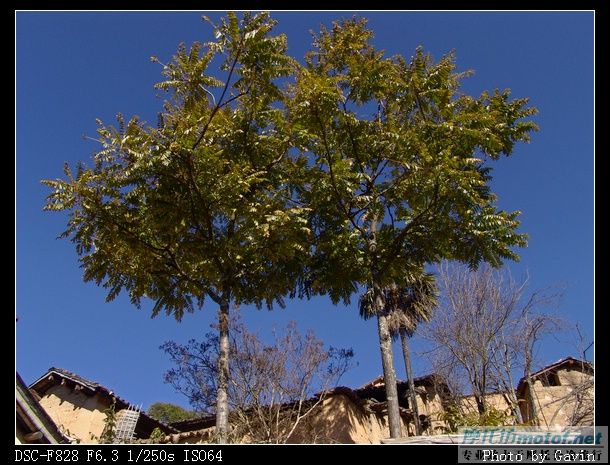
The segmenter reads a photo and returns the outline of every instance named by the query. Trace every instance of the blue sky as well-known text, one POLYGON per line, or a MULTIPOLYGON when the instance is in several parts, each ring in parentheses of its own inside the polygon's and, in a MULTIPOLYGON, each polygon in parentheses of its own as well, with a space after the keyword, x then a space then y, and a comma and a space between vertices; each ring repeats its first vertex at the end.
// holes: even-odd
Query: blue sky
MULTIPOLYGON (((186 406, 186 401, 163 382, 162 375, 169 365, 158 345, 170 339, 180 342, 205 334, 217 313, 213 303, 179 323, 168 317, 150 318, 150 308, 134 309, 123 295, 106 305, 104 290, 83 282, 72 243, 55 238, 65 227, 66 215, 41 211, 48 190, 39 180, 60 177, 63 162, 89 161, 97 146, 81 135, 95 136, 95 117, 110 123, 118 111, 129 117, 135 113, 154 124, 162 103, 152 85, 161 79, 159 65, 148 60, 152 54, 167 62, 179 43, 211 40, 210 29, 197 12, 113 13, 22 13, 17 13, 16 47, 16 258, 17 368, 27 382, 33 381, 54 365, 100 382, 133 403, 146 406, 155 401, 172 401, 186 406)), ((529 145, 517 145, 514 155, 495 164, 493 185, 503 209, 523 211, 521 231, 530 234, 529 247, 521 251, 521 263, 509 265, 517 278, 529 270, 533 289, 563 283, 567 288, 557 313, 580 324, 589 342, 593 337, 593 12, 499 13, 363 12, 375 34, 374 44, 391 54, 398 53, 410 57, 418 44, 437 58, 455 48, 459 70, 474 69, 476 74, 464 82, 464 91, 475 95, 486 89, 511 87, 514 97, 528 96, 541 113, 535 118, 541 128, 529 145)), ((243 309, 247 325, 265 335, 274 327, 296 319, 301 329, 312 328, 328 345, 353 348, 359 365, 348 373, 341 383, 356 387, 382 373, 374 320, 362 321, 357 315, 356 300, 350 307, 334 306, 325 297, 308 301, 290 301, 284 310, 243 309)), ((310 31, 341 17, 351 17, 351 12, 277 13, 271 15, 280 21, 276 31, 288 33, 289 53, 301 58, 311 42, 310 31)), ((544 363, 575 353, 574 340, 567 336, 546 343, 537 356, 544 363)), ((429 372, 420 356, 413 362, 417 376, 429 372)), ((405 375, 396 346, 395 355, 399 378, 405 375)), ((413 343, 415 351, 421 346, 416 337, 413 343)))

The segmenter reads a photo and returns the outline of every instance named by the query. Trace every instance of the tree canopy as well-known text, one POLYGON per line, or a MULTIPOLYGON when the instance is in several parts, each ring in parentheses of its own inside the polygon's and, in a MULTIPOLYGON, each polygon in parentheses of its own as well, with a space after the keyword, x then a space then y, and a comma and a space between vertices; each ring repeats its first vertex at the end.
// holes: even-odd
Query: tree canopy
POLYGON ((302 192, 306 205, 311 208, 313 229, 316 235, 314 286, 330 290, 334 300, 347 299, 356 290, 355 283, 370 283, 406 285, 414 279, 420 266, 446 258, 463 261, 474 267, 482 260, 498 266, 502 260, 519 258, 512 248, 526 245, 526 236, 517 232, 519 212, 505 212, 498 208, 495 194, 490 190, 491 170, 486 161, 510 155, 516 142, 529 140, 529 133, 538 127, 528 117, 536 113, 536 109, 527 106, 528 98, 510 99, 510 90, 486 92, 475 98, 460 92, 460 81, 471 72, 456 73, 455 54, 449 53, 436 62, 419 47, 409 61, 401 56, 387 57, 370 43, 373 35, 362 18, 333 23, 331 30, 322 28, 297 75, 288 104, 296 144, 307 159, 309 168, 302 192))
POLYGON ((274 23, 267 14, 253 15, 245 13, 240 23, 233 13, 215 29, 218 41, 202 45, 195 43, 189 49, 182 43, 170 63, 162 66, 165 80, 156 86, 170 93, 156 127, 141 122, 136 115, 127 121, 119 113, 116 127, 99 124, 98 135, 101 148, 94 156, 92 168, 80 164, 75 172, 65 165, 66 179, 43 181, 53 189, 45 209, 70 211, 68 228, 63 235, 72 239, 80 256, 86 282, 92 280, 108 289, 108 300, 114 299, 122 289, 127 291, 133 303, 139 306, 143 297, 154 299, 153 316, 162 310, 180 320, 185 311, 191 312, 208 297, 218 303, 228 294, 233 303, 271 304, 293 289, 293 278, 298 270, 295 258, 306 250, 308 228, 301 209, 287 204, 292 180, 287 154, 290 145, 282 110, 277 106, 285 97, 273 81, 290 74, 292 61, 286 54, 286 37, 269 35, 274 23), (215 58, 223 60, 219 71, 207 69, 215 58))
MULTIPOLYGON (((519 212, 501 211, 489 186, 492 171, 487 161, 510 155, 516 142, 527 141, 536 124, 527 118, 536 113, 525 98, 511 99, 509 90, 486 92, 475 98, 460 92, 460 81, 470 73, 457 73, 453 52, 436 62, 419 47, 409 60, 375 49, 364 19, 344 20, 319 31, 303 64, 287 54, 287 37, 271 33, 276 23, 267 13, 230 13, 213 27, 216 41, 180 47, 170 62, 162 65, 164 80, 156 86, 169 94, 155 126, 118 114, 116 127, 98 121, 98 149, 90 166, 64 167, 65 179, 42 181, 52 189, 44 209, 69 211, 68 225, 62 236, 74 241, 86 281, 93 281, 107 289, 110 301, 124 289, 135 306, 151 298, 153 316, 163 312, 180 320, 186 313, 202 307, 209 296, 219 307, 219 367, 217 421, 221 439, 226 437, 228 413, 229 344, 228 325, 230 304, 282 305, 284 296, 311 292, 330 295, 333 301, 347 300, 363 287, 371 290, 382 346, 390 347, 382 288, 409 286, 425 264, 451 258, 476 267, 482 260, 496 266, 504 260, 519 258, 512 248, 526 245, 526 235, 517 232, 519 212)), ((393 384, 387 351, 382 350, 387 389, 393 384)), ((397 418, 397 403, 390 415, 397 418)))
POLYGON ((197 414, 195 412, 187 410, 178 405, 162 402, 155 402, 149 407, 148 412, 149 415, 154 418, 168 424, 191 419, 196 418, 197 414))
POLYGON ((291 144, 282 108, 284 96, 275 81, 291 74, 293 60, 286 55, 286 36, 270 34, 275 24, 267 13, 238 15, 231 13, 213 28, 217 41, 187 47, 182 43, 172 61, 162 66, 165 80, 156 86, 170 94, 154 128, 135 117, 126 122, 119 114, 117 128, 98 123, 100 150, 95 154, 93 167, 79 165, 75 173, 65 165, 66 179, 42 181, 52 189, 45 209, 70 211, 68 227, 63 234, 75 243, 87 282, 92 280, 108 289, 107 300, 113 300, 123 289, 138 308, 143 297, 154 300, 153 317, 162 311, 180 321, 185 313, 202 307, 207 296, 219 305, 220 349, 217 416, 219 441, 227 438, 228 418, 227 390, 229 371, 228 317, 230 304, 251 303, 271 307, 274 301, 282 305, 284 295, 293 292, 307 249, 309 231, 303 208, 290 203, 294 178, 289 151, 291 144), (209 71, 210 64, 220 62, 219 70, 209 71))

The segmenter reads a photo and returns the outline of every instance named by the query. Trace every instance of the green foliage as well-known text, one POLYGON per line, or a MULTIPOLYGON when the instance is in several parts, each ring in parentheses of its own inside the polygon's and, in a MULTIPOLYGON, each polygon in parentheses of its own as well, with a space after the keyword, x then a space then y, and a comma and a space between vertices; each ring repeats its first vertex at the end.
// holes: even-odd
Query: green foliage
POLYGON ((446 422, 447 426, 445 428, 447 433, 456 433, 459 427, 486 426, 500 426, 513 424, 511 416, 507 413, 491 407, 487 407, 486 411, 481 414, 477 412, 463 413, 455 406, 448 406, 443 412, 439 414, 439 420, 446 422))
POLYGON ((452 405, 446 408, 443 412, 439 414, 439 420, 444 421, 447 425, 445 428, 447 433, 456 433, 458 428, 466 426, 502 426, 512 424, 513 420, 509 414, 493 407, 487 407, 484 413, 473 412, 467 413, 462 412, 457 407, 452 405))
POLYGON ((166 436, 160 428, 156 427, 152 432, 149 438, 149 440, 153 440, 151 441, 156 442, 158 441, 166 436))
POLYGON ((422 268, 420 275, 415 277, 408 285, 401 287, 391 284, 381 290, 384 306, 380 309, 375 308, 375 296, 371 287, 360 296, 359 303, 360 316, 365 319, 375 317, 379 311, 387 315, 389 330, 393 337, 397 337, 400 330, 404 330, 408 337, 412 337, 416 330, 419 323, 428 322, 432 316, 433 310, 437 306, 439 293, 434 274, 424 272, 422 268))
POLYGON ((519 212, 501 211, 489 186, 491 171, 487 161, 510 155, 516 142, 527 141, 536 124, 526 118, 536 113, 523 98, 510 100, 510 90, 485 92, 476 98, 459 92, 460 81, 470 73, 457 73, 453 52, 436 62, 419 47, 409 62, 400 56, 387 57, 371 45, 372 33, 361 18, 336 23, 318 34, 303 66, 287 55, 286 36, 269 34, 276 23, 266 14, 230 14, 215 27, 216 42, 180 46, 172 61, 163 67, 164 81, 157 86, 170 94, 156 128, 118 115, 118 127, 99 125, 100 150, 95 154, 92 169, 79 164, 75 173, 66 165, 66 179, 42 181, 52 188, 45 209, 70 211, 68 227, 63 235, 75 243, 86 278, 107 287, 109 301, 124 289, 138 306, 143 296, 155 300, 153 316, 163 310, 181 320, 184 313, 202 305, 205 298, 269 305, 293 291, 312 239, 316 240, 307 283, 317 292, 329 292, 333 300, 348 299, 360 284, 408 286, 424 264, 452 258, 476 267, 483 260, 497 267, 505 259, 518 259, 513 247, 526 245, 526 236, 517 232, 519 212), (278 87, 278 78, 297 77, 287 92, 278 87), (218 57, 222 62, 219 75, 207 69, 218 57), (289 156, 296 147, 302 155, 289 156))
MULTIPOLYGON (((99 149, 93 157, 93 166, 64 167, 65 178, 42 181, 52 189, 44 209, 69 212, 68 226, 61 236, 74 241, 86 281, 93 281, 107 289, 107 301, 124 291, 138 308, 144 298, 153 299, 152 317, 163 311, 180 321, 184 314, 202 307, 207 296, 226 310, 229 304, 282 305, 284 295, 328 293, 334 302, 348 299, 362 285, 375 289, 406 288, 420 276, 424 265, 446 259, 462 261, 474 268, 483 260, 497 267, 506 259, 519 259, 513 248, 526 246, 526 235, 517 232, 519 212, 501 211, 489 186, 492 171, 487 162, 512 154, 515 142, 526 141, 537 126, 528 118, 536 113, 525 98, 511 99, 509 90, 484 92, 476 98, 459 92, 460 81, 470 73, 457 73, 453 53, 436 62, 419 47, 409 61, 400 56, 387 57, 370 43, 373 35, 362 18, 333 23, 331 29, 322 28, 302 66, 288 55, 285 35, 271 35, 276 22, 265 13, 228 14, 214 29, 216 41, 187 47, 182 43, 173 59, 163 66, 164 80, 156 86, 169 94, 155 128, 134 117, 128 120, 118 114, 116 127, 98 122, 99 149), (294 78, 287 90, 278 85, 294 78), (209 68, 220 62, 220 70, 209 68)), ((219 389, 225 389, 225 380, 219 379, 219 389)))
POLYGON ((197 416, 195 412, 189 411, 177 405, 169 403, 157 402, 149 406, 148 413, 150 416, 167 424, 195 418, 197 416))
POLYGON ((457 73, 453 52, 436 62, 419 47, 409 62, 400 56, 386 57, 371 44, 372 32, 366 28, 366 21, 356 19, 334 23, 331 29, 323 29, 315 38, 313 50, 307 54, 305 65, 298 68, 296 84, 291 87, 287 103, 292 124, 294 143, 302 152, 301 196, 312 211, 312 228, 317 240, 311 278, 314 290, 330 293, 333 300, 348 300, 359 284, 406 286, 416 278, 424 264, 447 258, 465 262, 475 268, 482 260, 497 266, 505 259, 518 259, 513 247, 526 245, 526 236, 517 232, 519 212, 507 212, 497 209, 495 195, 490 191, 491 170, 487 161, 510 155, 516 141, 529 141, 529 133, 537 128, 527 117, 536 113, 535 109, 526 107, 527 99, 510 100, 510 91, 484 92, 477 98, 459 92, 460 80, 470 73, 457 73))
POLYGON ((126 120, 119 113, 116 128, 98 121, 100 150, 94 155, 92 168, 80 164, 75 171, 65 165, 65 179, 42 181, 52 189, 45 210, 70 211, 68 226, 63 235, 75 243, 86 281, 93 281, 109 290, 107 300, 112 300, 124 289, 134 305, 140 306, 142 297, 154 299, 153 316, 163 311, 179 320, 188 312, 202 306, 207 296, 218 302, 251 303, 270 306, 293 290, 310 232, 307 226, 306 209, 292 204, 292 163, 287 155, 290 145, 286 120, 281 109, 283 97, 275 81, 291 72, 292 61, 286 54, 286 37, 269 34, 275 24, 266 13, 254 15, 245 12, 240 20, 233 12, 214 29, 217 41, 205 44, 181 45, 170 63, 163 66, 164 81, 156 86, 170 94, 156 127, 151 127, 136 117, 126 120), (214 60, 221 61, 220 72, 207 69, 214 60))
POLYGON ((112 402, 108 408, 104 410, 105 417, 104 420, 105 427, 99 439, 99 443, 104 444, 111 444, 115 442, 116 418, 116 400, 113 398, 112 402))

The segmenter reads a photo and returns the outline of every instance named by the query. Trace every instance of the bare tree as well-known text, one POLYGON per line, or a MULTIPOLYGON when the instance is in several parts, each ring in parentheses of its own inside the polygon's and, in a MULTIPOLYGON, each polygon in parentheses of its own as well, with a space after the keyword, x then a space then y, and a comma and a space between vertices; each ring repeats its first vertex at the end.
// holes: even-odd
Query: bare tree
MULTIPOLYGON (((350 368, 353 355, 352 350, 328 348, 311 331, 301 334, 293 321, 284 330, 275 333, 272 344, 265 344, 256 333, 249 332, 238 316, 230 320, 230 349, 233 356, 230 366, 229 398, 231 431, 230 435, 232 442, 279 443, 290 442, 297 431, 299 441, 315 442, 312 432, 301 426, 324 400, 326 391, 337 384, 341 376, 350 368)), ((201 341, 191 340, 184 346, 171 341, 161 346, 176 366, 165 373, 165 381, 187 397, 192 406, 199 412, 212 414, 215 404, 215 389, 218 354, 217 333, 211 332, 201 341)))
MULTIPOLYGON (((435 373, 446 385, 448 389, 446 391, 445 396, 447 404, 457 406, 459 406, 461 398, 469 391, 467 377, 464 369, 460 364, 455 363, 455 359, 449 351, 440 350, 436 347, 431 350, 422 352, 422 355, 426 357, 431 372, 435 373)), ((427 337, 426 333, 423 337, 427 337)))
POLYGON ((563 395, 547 403, 544 407, 552 407, 553 415, 548 419, 543 417, 543 420, 549 425, 555 424, 556 419, 561 412, 569 412, 567 418, 567 426, 589 425, 594 423, 594 378, 587 374, 593 374, 594 367, 586 358, 586 351, 593 346, 593 342, 587 344, 588 339, 585 337, 579 324, 574 324, 576 348, 580 359, 580 372, 583 374, 577 382, 572 384, 567 392, 563 395))
POLYGON ((437 366, 451 367, 454 375, 457 368, 465 376, 476 403, 479 414, 486 412, 485 396, 491 392, 502 392, 517 421, 522 421, 517 397, 514 390, 520 371, 528 380, 532 370, 534 349, 542 336, 560 329, 560 320, 552 315, 539 312, 540 308, 556 301, 560 296, 556 290, 527 292, 528 278, 517 283, 507 271, 494 270, 486 265, 475 271, 462 266, 452 266, 445 263, 439 269, 439 278, 442 290, 442 298, 435 317, 423 335, 432 342, 437 366))

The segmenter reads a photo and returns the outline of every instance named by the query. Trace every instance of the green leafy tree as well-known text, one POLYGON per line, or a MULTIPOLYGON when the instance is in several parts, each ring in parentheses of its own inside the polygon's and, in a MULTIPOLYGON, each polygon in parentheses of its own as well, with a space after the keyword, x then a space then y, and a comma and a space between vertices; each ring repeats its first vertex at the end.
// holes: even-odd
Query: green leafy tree
POLYGON ((527 117, 536 113, 536 109, 527 107, 527 99, 510 100, 510 91, 484 92, 477 98, 459 92, 459 81, 469 73, 456 73, 453 53, 435 62, 419 48, 409 61, 399 56, 387 57, 371 44, 372 33, 362 18, 335 23, 315 36, 312 50, 306 55, 305 64, 299 67, 288 105, 295 144, 301 152, 301 199, 310 210, 315 246, 311 266, 310 285, 315 292, 329 293, 333 301, 346 300, 363 287, 368 290, 372 313, 376 315, 388 403, 390 435, 398 438, 401 433, 388 315, 384 310, 384 288, 389 285, 408 286, 425 263, 433 263, 445 258, 463 261, 475 268, 482 260, 497 266, 505 259, 518 259, 513 247, 526 245, 526 236, 517 232, 519 212, 506 212, 498 209, 495 196, 490 189, 491 170, 486 161, 510 155, 516 142, 529 140, 529 133, 537 128, 527 117))
POLYGON ((153 301, 152 316, 164 312, 180 321, 185 313, 202 307, 208 298, 219 306, 219 367, 217 389, 217 431, 221 443, 227 439, 228 415, 227 389, 229 373, 229 346, 228 323, 230 305, 250 304, 271 306, 293 290, 309 235, 304 210, 287 201, 291 198, 292 164, 288 155, 290 140, 281 107, 284 96, 275 83, 292 71, 292 61, 286 54, 286 37, 270 34, 275 22, 266 14, 230 14, 214 27, 216 41, 186 48, 182 43, 170 63, 162 65, 165 80, 156 86, 170 94, 155 128, 133 118, 126 122, 119 114, 117 128, 99 123, 98 135, 101 148, 94 156, 92 168, 80 164, 74 173, 66 164, 64 179, 42 181, 52 189, 44 209, 70 211, 67 230, 61 235, 74 241, 86 281, 93 281, 109 290, 107 300, 113 300, 123 289, 138 308, 144 297, 153 301), (213 62, 221 64, 214 74, 208 69, 213 62))
POLYGON ((172 403, 156 402, 151 405, 148 410, 148 414, 152 417, 168 424, 185 420, 196 418, 197 414, 172 403))

